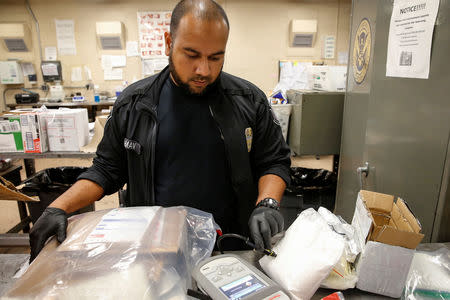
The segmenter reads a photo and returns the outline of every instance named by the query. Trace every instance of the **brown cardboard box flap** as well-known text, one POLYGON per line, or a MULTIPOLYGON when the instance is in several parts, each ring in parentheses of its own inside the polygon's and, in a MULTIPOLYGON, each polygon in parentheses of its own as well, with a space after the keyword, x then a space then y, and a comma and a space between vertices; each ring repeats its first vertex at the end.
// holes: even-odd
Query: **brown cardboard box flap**
POLYGON ((369 239, 378 242, 395 246, 398 246, 411 249, 415 249, 422 239, 423 239, 424 235, 419 233, 411 232, 400 231, 390 226, 384 226, 380 227, 375 227, 370 236, 369 239))
POLYGON ((391 214, 392 218, 391 219, 390 225, 397 229, 401 231, 411 232, 415 232, 408 219, 405 218, 402 212, 398 206, 394 204, 391 214))
POLYGON ((366 239, 395 246, 399 246, 407 248, 414 249, 420 243, 424 236, 420 231, 421 227, 419 222, 414 216, 402 199, 398 198, 396 203, 394 203, 394 196, 370 191, 361 190, 360 195, 366 208, 370 213, 370 217, 373 223, 366 239))
POLYGON ((363 190, 361 190, 360 193, 365 204, 368 209, 372 211, 377 211, 383 213, 389 213, 392 211, 392 207, 394 203, 394 196, 392 195, 385 194, 379 193, 363 190))
POLYGON ((14 185, 12 183, 0 176, 0 200, 5 200, 22 201, 39 202, 39 198, 33 198, 22 193, 18 191, 14 185))
POLYGON ((421 229, 421 225, 409 209, 403 199, 399 198, 398 198, 396 203, 398 207, 401 212, 403 217, 407 219, 412 228, 416 233, 420 233, 421 229))

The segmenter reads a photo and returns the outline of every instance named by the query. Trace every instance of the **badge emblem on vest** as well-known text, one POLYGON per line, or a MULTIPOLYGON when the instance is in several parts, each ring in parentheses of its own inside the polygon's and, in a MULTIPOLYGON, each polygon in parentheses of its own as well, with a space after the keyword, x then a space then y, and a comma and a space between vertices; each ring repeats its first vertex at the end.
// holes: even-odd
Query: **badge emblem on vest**
POLYGON ((141 153, 141 146, 138 142, 125 138, 124 141, 124 145, 125 149, 130 150, 136 152, 136 154, 140 155, 141 153))
POLYGON ((253 137, 252 129, 249 127, 245 129, 245 132, 247 147, 249 153, 251 151, 252 143, 252 135, 253 137))

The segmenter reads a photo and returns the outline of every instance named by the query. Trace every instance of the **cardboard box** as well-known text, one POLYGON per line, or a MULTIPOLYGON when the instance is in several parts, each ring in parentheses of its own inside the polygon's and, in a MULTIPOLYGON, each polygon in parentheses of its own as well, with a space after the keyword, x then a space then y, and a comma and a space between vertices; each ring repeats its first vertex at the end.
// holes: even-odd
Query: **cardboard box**
POLYGON ((415 249, 422 239, 424 235, 420 233, 421 227, 419 222, 408 208, 405 202, 398 197, 394 202, 395 196, 362 190, 359 192, 352 222, 362 251, 356 263, 356 269, 359 278, 356 287, 362 290, 397 298, 401 296, 415 249))
POLYGON ((4 114, 0 116, 0 152, 23 152, 23 146, 21 130, 20 121, 20 116, 15 114, 4 114))
POLYGON ((86 108, 80 108, 78 109, 69 109, 49 110, 42 115, 46 122, 47 128, 47 133, 49 145, 49 151, 80 151, 80 148, 86 145, 89 140, 88 114, 86 108))
POLYGON ((41 116, 41 112, 28 112, 20 115, 20 120, 22 132, 22 139, 25 153, 42 153, 48 151, 47 132, 46 123, 41 116))

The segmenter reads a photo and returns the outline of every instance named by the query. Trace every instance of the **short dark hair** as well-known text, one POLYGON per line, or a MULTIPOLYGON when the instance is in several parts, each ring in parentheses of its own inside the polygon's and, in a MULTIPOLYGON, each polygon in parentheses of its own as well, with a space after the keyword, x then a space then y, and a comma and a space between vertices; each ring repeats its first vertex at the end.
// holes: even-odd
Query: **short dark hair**
POLYGON ((189 13, 193 13, 195 17, 197 17, 203 20, 212 21, 223 19, 227 25, 228 31, 230 27, 228 19, 226 14, 222 7, 219 4, 212 0, 181 0, 175 7, 172 13, 171 21, 170 26, 170 31, 173 39, 174 39, 179 25, 179 23, 183 16, 189 13))

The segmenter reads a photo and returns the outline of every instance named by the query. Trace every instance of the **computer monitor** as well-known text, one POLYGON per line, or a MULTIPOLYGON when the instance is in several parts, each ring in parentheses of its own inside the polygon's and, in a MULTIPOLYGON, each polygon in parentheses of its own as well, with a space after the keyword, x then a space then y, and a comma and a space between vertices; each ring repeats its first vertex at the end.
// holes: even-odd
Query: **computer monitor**
POLYGON ((62 81, 62 73, 61 62, 59 61, 42 61, 41 66, 42 73, 44 81, 45 82, 47 82, 62 81))

